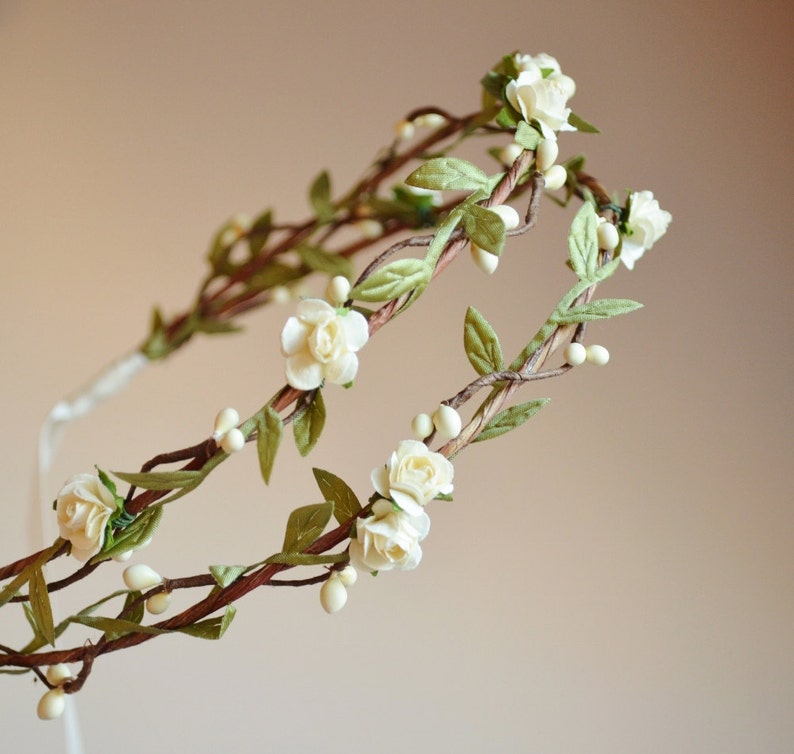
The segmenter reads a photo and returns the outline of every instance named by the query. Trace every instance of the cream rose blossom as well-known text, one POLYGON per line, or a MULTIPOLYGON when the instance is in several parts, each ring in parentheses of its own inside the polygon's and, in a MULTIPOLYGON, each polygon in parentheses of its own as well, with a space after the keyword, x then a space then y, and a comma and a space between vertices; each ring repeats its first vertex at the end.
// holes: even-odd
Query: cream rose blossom
POLYGON ((633 269, 635 262, 642 257, 645 251, 650 249, 657 240, 666 233, 668 226, 672 219, 672 214, 662 209, 651 191, 634 192, 631 196, 629 216, 626 225, 628 232, 623 241, 620 257, 628 269, 633 269))
POLYGON ((430 451, 424 443, 414 440, 401 441, 385 466, 374 469, 371 476, 372 482, 377 492, 384 497, 392 499, 403 511, 413 516, 418 516, 428 502, 439 494, 450 494, 454 488, 452 482, 454 469, 450 461, 439 453, 430 451))
POLYGON ((61 537, 71 542, 71 554, 79 560, 86 561, 101 550, 104 541, 106 525, 110 516, 117 510, 114 496, 95 474, 82 473, 71 477, 62 488, 56 500, 56 513, 61 537))
POLYGON ((319 387, 324 380, 337 384, 345 384, 353 381, 358 369, 358 358, 356 354, 369 338, 367 319, 358 312, 351 311, 341 314, 323 299, 305 299, 298 304, 296 315, 288 319, 281 335, 282 354, 286 357, 286 380, 292 387, 302 390, 309 390, 319 387))
POLYGON ((430 527, 430 520, 426 513, 420 509, 417 515, 411 515, 401 510, 395 510, 391 502, 386 500, 378 500, 372 507, 373 516, 357 520, 356 528, 356 538, 351 541, 349 552, 351 562, 357 569, 367 572, 393 570, 411 570, 419 564, 423 552, 419 544, 428 534, 430 527))
POLYGON ((553 58, 541 55, 534 58, 527 56, 521 56, 518 78, 508 83, 504 93, 511 105, 522 114, 526 121, 536 120, 545 138, 555 139, 558 131, 576 129, 567 122, 571 111, 567 106, 567 101, 575 92, 575 85, 572 79, 560 72, 559 66, 553 58), (545 78, 542 68, 548 72, 545 78))

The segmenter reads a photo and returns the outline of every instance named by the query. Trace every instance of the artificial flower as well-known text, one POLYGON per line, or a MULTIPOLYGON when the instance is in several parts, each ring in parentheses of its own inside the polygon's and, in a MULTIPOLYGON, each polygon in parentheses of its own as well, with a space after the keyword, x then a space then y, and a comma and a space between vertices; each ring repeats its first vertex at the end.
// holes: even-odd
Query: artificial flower
POLYGON ((652 192, 646 190, 633 193, 630 198, 630 207, 629 214, 626 224, 626 235, 623 241, 620 257, 628 269, 633 269, 635 263, 659 238, 665 234, 672 219, 671 213, 661 209, 652 192))
POLYGON ((71 542, 71 554, 79 560, 86 561, 101 550, 104 543, 106 526, 110 517, 116 510, 116 501, 112 492, 105 486, 96 474, 82 473, 69 478, 59 493, 56 500, 56 513, 61 537, 71 542))

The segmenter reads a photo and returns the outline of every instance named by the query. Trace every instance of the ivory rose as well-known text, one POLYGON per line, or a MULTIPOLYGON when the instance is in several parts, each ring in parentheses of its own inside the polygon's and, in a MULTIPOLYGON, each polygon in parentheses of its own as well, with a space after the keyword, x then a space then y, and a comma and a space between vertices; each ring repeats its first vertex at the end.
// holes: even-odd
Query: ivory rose
POLYGON ((101 481, 97 475, 82 473, 69 478, 56 498, 56 513, 61 537, 71 542, 71 554, 79 560, 84 562, 100 551, 104 543, 106 525, 110 516, 116 511, 116 502, 113 494, 101 481))
POLYGON ((385 466, 374 469, 371 475, 372 482, 377 492, 384 497, 392 499, 401 509, 410 515, 417 516, 422 513, 423 506, 439 494, 450 494, 454 488, 452 482, 454 469, 451 463, 439 453, 430 451, 424 443, 414 440, 406 440, 400 442, 385 466))
POLYGON ((351 382, 357 374, 358 360, 356 354, 369 338, 367 319, 358 312, 351 311, 341 314, 323 299, 305 299, 298 304, 296 315, 288 319, 281 335, 282 354, 286 357, 286 379, 291 386, 300 390, 310 390, 318 387, 326 380, 337 385, 351 382))
POLYGON ((635 263, 659 238, 665 234, 672 217, 670 213, 661 209, 652 192, 647 190, 633 193, 630 200, 630 210, 626 225, 627 233, 623 240, 620 258, 628 269, 633 269, 635 263))
MULTIPOLYGON (((559 71, 559 67, 551 67, 551 72, 545 78, 540 64, 534 59, 527 59, 523 56, 518 77, 507 84, 505 91, 506 96, 511 105, 522 114, 526 121, 536 120, 545 138, 555 139, 557 130, 577 130, 567 122, 571 111, 567 106, 567 101, 573 94, 576 88, 573 80, 559 71)), ((546 62, 544 57, 540 63, 546 62)))
POLYGON ((349 552, 351 563, 358 569, 366 572, 392 570, 411 570, 419 564, 422 556, 422 551, 419 543, 428 535, 431 520, 421 508, 416 516, 411 515, 401 510, 395 510, 391 502, 387 500, 378 500, 372 507, 373 517, 358 519, 356 526, 356 538, 351 541, 349 552))

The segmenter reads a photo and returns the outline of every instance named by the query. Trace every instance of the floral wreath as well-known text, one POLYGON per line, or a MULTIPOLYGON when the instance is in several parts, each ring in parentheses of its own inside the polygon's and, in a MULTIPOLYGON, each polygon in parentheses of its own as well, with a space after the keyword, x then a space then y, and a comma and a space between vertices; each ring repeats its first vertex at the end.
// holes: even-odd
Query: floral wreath
POLYGON ((585 344, 587 323, 631 312, 641 305, 631 299, 595 298, 597 286, 623 266, 630 270, 666 231, 671 220, 650 191, 629 191, 625 197, 609 194, 585 169, 583 155, 559 162, 558 134, 569 131, 598 132, 567 106, 577 87, 551 55, 508 54, 483 77, 482 108, 462 117, 432 106, 413 111, 396 125, 396 137, 351 190, 336 196, 327 171, 316 177, 309 190, 312 217, 296 224, 277 223, 270 208, 255 218, 239 215, 224 223, 213 238, 207 258, 209 269, 190 308, 168 319, 155 308, 148 337, 132 356, 118 363, 87 389, 87 405, 116 390, 144 363, 165 358, 200 333, 233 332, 239 315, 271 302, 299 301, 280 334, 286 384, 244 421, 231 407, 218 412, 211 436, 190 447, 156 455, 136 472, 79 473, 64 483, 53 505, 60 535, 50 546, 0 568, 0 607, 19 602, 32 631, 30 643, 17 649, 0 644, 0 671, 36 674, 48 689, 38 703, 38 716, 50 720, 64 712, 65 696, 81 689, 99 657, 175 631, 210 640, 221 638, 235 615, 234 602, 260 586, 319 586, 320 605, 330 614, 342 609, 358 574, 417 568, 430 530, 429 502, 453 498, 454 460, 470 444, 492 439, 516 429, 547 405, 545 397, 514 404, 513 395, 523 384, 559 376, 583 364, 606 365, 610 353, 600 344, 585 344), (528 343, 512 360, 506 361, 497 333, 481 313, 469 306, 463 323, 464 347, 477 378, 410 422, 411 438, 399 440, 389 458, 370 473, 372 491, 363 503, 347 483, 328 470, 312 469, 324 502, 291 511, 280 550, 251 565, 211 565, 207 573, 167 579, 142 562, 124 569, 123 586, 56 624, 49 597, 113 561, 126 561, 153 538, 167 506, 196 489, 229 456, 255 444, 262 479, 268 484, 288 424, 300 455, 307 456, 320 439, 326 422, 325 388, 330 384, 352 387, 366 342, 429 290, 433 282, 467 247, 477 269, 494 275, 504 249, 535 226, 544 195, 565 208, 573 199, 582 203, 569 228, 567 261, 574 281, 528 343), (474 136, 487 136, 494 173, 452 155, 459 144, 474 136), (144 616, 166 614, 175 590, 199 590, 201 596, 180 613, 147 624, 144 616), (96 630, 96 638, 71 648, 55 647, 73 623, 96 630), (325 299, 300 298, 302 280, 313 273, 329 277, 325 299), (47 563, 68 554, 81 564, 67 577, 47 582, 47 563), (379 252, 355 278, 353 258, 375 248, 379 252), (320 569, 308 577, 285 579, 280 575, 297 567, 320 569))

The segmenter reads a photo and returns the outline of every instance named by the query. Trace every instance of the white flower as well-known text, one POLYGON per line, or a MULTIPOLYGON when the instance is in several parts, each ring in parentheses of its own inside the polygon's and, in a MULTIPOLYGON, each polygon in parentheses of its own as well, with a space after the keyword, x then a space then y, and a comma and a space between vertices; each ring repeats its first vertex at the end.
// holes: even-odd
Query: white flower
POLYGON ((298 304, 296 314, 288 319, 281 335, 282 354, 286 357, 286 380, 292 387, 302 390, 309 390, 319 387, 324 380, 337 384, 351 383, 357 373, 358 361, 356 353, 367 342, 369 334, 366 318, 358 312, 350 311, 340 314, 328 303, 320 299, 305 299, 298 304))
POLYGON ((373 516, 357 520, 356 528, 356 538, 351 542, 349 552, 351 563, 361 571, 409 570, 415 568, 421 560, 422 552, 419 542, 427 536, 430 528, 430 518, 420 509, 417 515, 411 515, 401 510, 395 510, 391 502, 384 500, 379 500, 372 506, 373 516))
POLYGON ((101 550, 104 543, 106 525, 110 516, 116 511, 116 502, 113 494, 101 481, 97 475, 82 473, 71 477, 65 484, 58 495, 56 502, 56 513, 61 537, 71 542, 71 554, 79 560, 85 561, 101 550))
POLYGON ((379 494, 386 498, 391 498, 404 511, 410 515, 417 516, 422 513, 422 507, 439 494, 450 494, 454 488, 452 482, 454 469, 450 461, 439 453, 430 451, 423 443, 415 440, 404 440, 399 443, 396 451, 392 453, 387 465, 374 469, 371 475, 372 483, 379 494))
POLYGON ((505 92, 508 100, 515 109, 521 112, 527 122, 534 120, 538 122, 544 138, 555 139, 557 130, 577 130, 567 122, 571 111, 566 105, 575 88, 573 80, 561 74, 552 73, 548 78, 544 78, 540 66, 533 61, 529 61, 523 67, 517 78, 508 83, 505 92))
POLYGON ((672 217, 670 213, 661 209, 652 192, 646 190, 631 194, 629 216, 626 224, 629 234, 624 238, 620 258, 629 269, 633 269, 635 263, 661 236, 665 234, 672 217))

